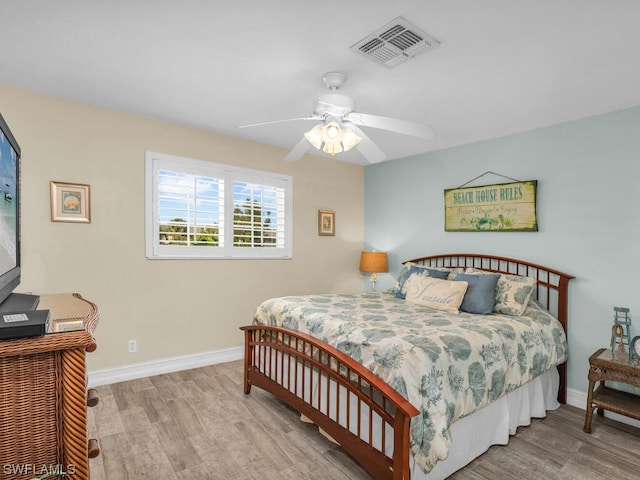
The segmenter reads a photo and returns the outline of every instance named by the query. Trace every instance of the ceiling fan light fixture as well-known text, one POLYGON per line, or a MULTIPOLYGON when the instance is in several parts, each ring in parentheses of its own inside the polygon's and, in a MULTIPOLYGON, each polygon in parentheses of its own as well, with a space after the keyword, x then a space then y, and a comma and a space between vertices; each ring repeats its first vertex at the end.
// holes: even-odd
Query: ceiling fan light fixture
POLYGON ((323 124, 318 124, 308 131, 304 135, 308 142, 315 148, 319 150, 321 149, 323 141, 323 124))
POLYGON ((350 129, 343 127, 336 121, 332 121, 327 124, 318 124, 308 131, 304 135, 308 142, 315 148, 333 156, 340 152, 347 151, 356 146, 360 142, 361 138, 350 129))
POLYGON ((343 150, 341 143, 338 141, 334 142, 325 142, 323 150, 326 153, 331 154, 329 155, 334 156, 338 153, 342 152, 343 150))
POLYGON ((345 152, 358 145, 362 139, 358 135, 348 128, 344 128, 342 136, 342 144, 345 152))
POLYGON ((324 142, 324 146, 323 151, 330 154, 332 156, 343 151, 342 144, 341 144, 343 133, 339 123, 335 121, 331 121, 326 124, 322 130, 322 138, 324 142))
POLYGON ((342 137, 342 131, 339 124, 336 122, 330 122, 325 126, 324 131, 324 138, 323 138, 325 142, 339 142, 342 137))

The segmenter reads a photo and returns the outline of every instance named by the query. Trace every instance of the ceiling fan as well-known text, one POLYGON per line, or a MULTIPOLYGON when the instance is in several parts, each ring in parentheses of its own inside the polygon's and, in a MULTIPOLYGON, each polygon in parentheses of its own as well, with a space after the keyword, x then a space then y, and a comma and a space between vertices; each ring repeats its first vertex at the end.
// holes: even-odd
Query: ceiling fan
POLYGON ((370 163, 376 163, 386 160, 386 155, 365 133, 360 127, 369 127, 422 138, 427 140, 432 138, 434 134, 430 126, 392 118, 357 112, 355 103, 351 97, 336 92, 343 85, 347 78, 344 73, 336 72, 327 72, 322 77, 322 81, 331 93, 322 95, 316 99, 312 116, 272 121, 242 126, 239 128, 245 128, 284 122, 299 121, 313 121, 318 122, 285 157, 285 161, 296 161, 312 146, 333 156, 338 153, 349 150, 355 147, 366 159, 370 163))

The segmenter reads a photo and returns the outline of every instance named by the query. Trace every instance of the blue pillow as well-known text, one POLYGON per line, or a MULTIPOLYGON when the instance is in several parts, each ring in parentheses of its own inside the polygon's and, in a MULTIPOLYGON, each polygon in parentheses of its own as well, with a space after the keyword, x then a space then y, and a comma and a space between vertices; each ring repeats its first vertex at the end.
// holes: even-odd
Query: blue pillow
POLYGON ((460 310, 465 312, 484 315, 493 313, 495 302, 496 287, 500 274, 484 274, 478 275, 459 273, 452 281, 466 281, 468 285, 460 310))
POLYGON ((411 265, 409 269, 403 269, 399 275, 395 293, 395 298, 405 299, 406 293, 402 291, 405 283, 411 275, 416 273, 426 275, 433 278, 442 279, 446 280, 450 272, 445 270, 438 270, 416 265, 411 265))

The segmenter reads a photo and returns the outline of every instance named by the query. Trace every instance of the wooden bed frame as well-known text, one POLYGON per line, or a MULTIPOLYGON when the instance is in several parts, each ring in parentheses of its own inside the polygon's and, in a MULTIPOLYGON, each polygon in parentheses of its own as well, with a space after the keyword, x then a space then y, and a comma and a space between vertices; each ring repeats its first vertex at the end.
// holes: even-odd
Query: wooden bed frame
MULTIPOLYGON (((240 328, 245 332, 244 393, 249 394, 253 385, 271 393, 310 419, 334 439, 348 452, 377 480, 410 480, 409 429, 411 418, 420 412, 415 407, 382 380, 359 363, 335 348, 307 334, 282 327, 252 325, 240 328), (385 454, 385 433, 393 429, 393 455, 385 454), (321 380, 312 385, 311 376, 321 380), (381 440, 373 441, 378 430, 381 440)), ((566 334, 568 315, 568 281, 575 277, 549 268, 510 258, 476 254, 445 254, 418 258, 408 261, 426 266, 474 268, 502 273, 534 277, 537 282, 535 297, 561 322, 566 334)), ((558 366, 560 376, 559 403, 566 403, 566 362, 558 366)))

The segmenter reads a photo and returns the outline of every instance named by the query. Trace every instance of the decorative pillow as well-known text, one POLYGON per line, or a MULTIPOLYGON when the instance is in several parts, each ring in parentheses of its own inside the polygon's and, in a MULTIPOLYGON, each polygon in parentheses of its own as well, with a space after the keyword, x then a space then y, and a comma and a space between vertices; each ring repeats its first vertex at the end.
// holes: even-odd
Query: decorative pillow
POLYGON ((439 310, 455 313, 459 313, 459 308, 463 300, 468 284, 463 281, 450 281, 431 277, 415 273, 409 276, 405 283, 406 297, 407 301, 439 310))
POLYGON ((496 303, 494 311, 508 315, 519 316, 523 314, 532 296, 536 282, 535 278, 515 275, 501 275, 496 287, 496 303))
POLYGON ((458 274, 462 274, 465 273, 465 269, 456 267, 457 268, 452 269, 449 274, 447 279, 450 280, 454 280, 458 274))
MULTIPOLYGON (((536 284, 536 280, 532 277, 504 274, 500 274, 496 287, 496 303, 494 307, 494 312, 514 316, 519 316, 523 314, 532 296, 534 288, 536 284)), ((493 272, 488 272, 472 268, 468 268, 465 273, 486 274, 490 274, 493 272)))
POLYGON ((405 299, 405 295, 406 291, 404 286, 407 280, 414 273, 426 275, 434 278, 447 279, 450 270, 442 270, 419 265, 409 262, 404 265, 399 274, 394 293, 396 298, 405 299))
POLYGON ((496 300, 496 286, 500 276, 499 274, 471 274, 457 273, 454 277, 453 281, 463 281, 468 283, 468 285, 460 310, 465 312, 484 315, 493 313, 496 300))
POLYGON ((411 262, 406 262, 402 267, 399 273, 395 284, 391 291, 394 295, 401 291, 402 287, 408 278, 409 274, 409 269, 415 264, 411 262))

